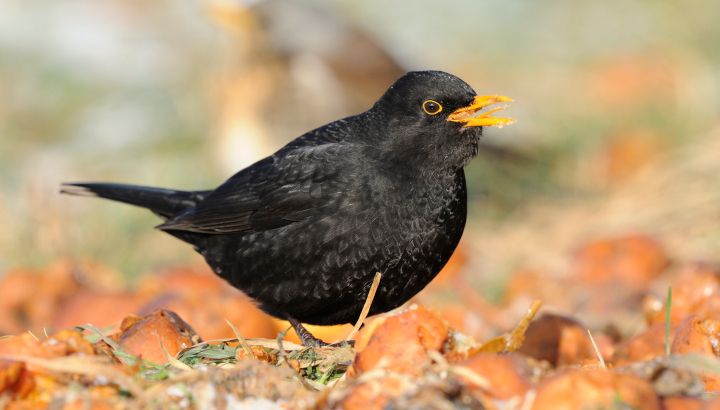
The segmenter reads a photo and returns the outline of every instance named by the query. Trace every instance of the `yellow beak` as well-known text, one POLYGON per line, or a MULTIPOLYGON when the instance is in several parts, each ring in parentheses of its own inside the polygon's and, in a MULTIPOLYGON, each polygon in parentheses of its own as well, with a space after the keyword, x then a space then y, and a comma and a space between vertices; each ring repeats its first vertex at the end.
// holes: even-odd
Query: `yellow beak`
POLYGON ((517 121, 510 118, 492 117, 488 115, 509 107, 507 105, 484 113, 476 117, 475 114, 481 109, 486 106, 500 102, 513 102, 511 98, 504 96, 494 95, 492 96, 477 96, 471 105, 458 109, 449 115, 447 121, 458 122, 465 123, 463 127, 480 126, 497 126, 502 127, 503 125, 515 123, 517 121))

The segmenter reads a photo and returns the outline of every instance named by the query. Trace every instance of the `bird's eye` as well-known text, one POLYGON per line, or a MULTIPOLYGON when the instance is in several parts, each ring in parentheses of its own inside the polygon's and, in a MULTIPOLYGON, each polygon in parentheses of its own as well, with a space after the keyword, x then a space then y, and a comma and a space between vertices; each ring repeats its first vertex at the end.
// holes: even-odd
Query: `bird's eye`
POLYGON ((424 111, 428 114, 433 115, 437 114, 442 111, 442 106, 437 102, 432 100, 428 100, 423 103, 423 107, 424 111))

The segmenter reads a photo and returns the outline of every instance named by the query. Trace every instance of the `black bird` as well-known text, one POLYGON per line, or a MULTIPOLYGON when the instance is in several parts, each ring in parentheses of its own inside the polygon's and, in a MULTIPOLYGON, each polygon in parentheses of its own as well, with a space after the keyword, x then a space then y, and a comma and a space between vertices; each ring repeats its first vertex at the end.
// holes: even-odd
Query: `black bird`
POLYGON ((376 272, 383 275, 369 313, 376 314, 395 309, 420 291, 437 275, 453 253, 464 231, 467 209, 466 183, 463 169, 477 153, 483 126, 502 126, 515 120, 488 116, 499 108, 475 117, 478 110, 492 103, 513 101, 505 96, 477 96, 471 87, 457 77, 440 71, 409 72, 398 79, 367 112, 331 123, 304 134, 275 153, 242 170, 214 190, 194 192, 105 183, 65 183, 62 193, 98 196, 150 209, 166 221, 157 228, 193 245, 217 274, 258 302, 261 309, 275 317, 289 319, 306 345, 324 344, 306 332, 298 322, 320 325, 354 323, 359 317, 376 272))

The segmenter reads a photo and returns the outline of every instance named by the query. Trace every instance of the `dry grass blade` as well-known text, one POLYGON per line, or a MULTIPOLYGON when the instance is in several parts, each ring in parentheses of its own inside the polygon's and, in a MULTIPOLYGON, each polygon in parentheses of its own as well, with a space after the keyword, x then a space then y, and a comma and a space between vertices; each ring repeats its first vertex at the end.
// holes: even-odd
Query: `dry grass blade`
MULTIPOLYGON (((253 339, 246 339, 246 340, 250 346, 259 346, 267 348, 275 348, 278 346, 277 341, 272 339, 255 338, 253 339)), ((301 350, 305 349, 305 347, 301 345, 292 342, 284 341, 283 344, 288 350, 292 351, 301 350)))
POLYGON ((537 395, 537 390, 533 389, 529 389, 531 390, 528 390, 524 398, 523 404, 521 409, 519 410, 530 410, 532 407, 534 403, 535 399, 537 395))
POLYGON ((303 378, 301 379, 316 391, 321 391, 327 388, 327 387, 329 387, 322 383, 316 381, 303 378))
POLYGON ((176 368, 184 370, 192 370, 192 368, 186 364, 178 360, 171 356, 164 346, 158 334, 156 332, 155 335, 161 348, 163 351, 170 365, 176 368))
POLYGON ((450 366, 448 371, 454 374, 459 375, 468 380, 472 383, 484 389, 489 390, 491 387, 490 382, 485 378, 481 376, 469 368, 460 366, 450 366))
POLYGON ((248 356, 248 358, 255 358, 251 348, 245 339, 233 323, 231 323, 228 319, 224 318, 228 324, 232 329, 237 337, 239 343, 242 347, 245 352, 248 356))
POLYGON ((607 369, 607 367, 603 357, 600 352, 598 347, 597 346, 591 333, 588 329, 588 334, 590 338, 592 344, 598 357, 603 369, 607 369))
POLYGON ((702 355, 697 353, 690 353, 682 356, 671 356, 668 362, 675 367, 688 369, 700 372, 703 372, 715 374, 720 374, 720 361, 715 357, 702 355))
POLYGON ((41 367, 50 371, 91 376, 102 376, 126 390, 136 397, 143 397, 143 391, 140 385, 135 382, 133 378, 118 370, 108 362, 106 358, 96 357, 81 357, 73 356, 50 359, 40 358, 22 355, 0 355, 0 360, 23 362, 41 367))
POLYGON ((88 323, 86 324, 77 326, 74 328, 78 328, 82 330, 86 330, 92 332, 96 334, 104 341, 114 349, 121 352, 126 353, 117 343, 105 335, 102 330, 93 324, 88 323))
POLYGON ((438 373, 445 371, 461 376, 472 383, 484 389, 490 389, 491 385, 488 380, 474 371, 466 367, 450 365, 442 354, 433 350, 429 350, 427 353, 429 358, 436 362, 438 373))
POLYGON ((283 340, 286 334, 287 330, 279 333, 277 339, 277 346, 279 350, 279 354, 281 355, 284 360, 287 367, 291 369, 291 370, 299 380, 303 386, 307 389, 311 391, 315 391, 316 390, 313 386, 309 384, 307 380, 300 375, 291 365, 289 362, 289 358, 286 352, 283 347, 283 340))
POLYGON ((122 356, 118 356, 119 360, 128 365, 133 365, 135 364, 134 360, 129 358, 130 355, 116 342, 111 339, 105 335, 101 329, 90 323, 85 324, 74 327, 80 329, 89 331, 94 333, 97 335, 115 351, 123 354, 122 356))
POLYGON ((345 340, 352 340, 359 330, 362 324, 367 316, 382 276, 380 272, 376 272, 374 279, 367 298, 359 318, 350 334, 349 334, 345 340))
POLYGON ((666 356, 669 356, 671 354, 670 331, 670 325, 672 298, 672 285, 668 289, 668 294, 666 306, 666 356))
MULTIPOLYGON (((225 338, 223 339, 215 339, 202 342, 196 344, 185 348, 181 350, 177 353, 176 358, 180 357, 186 352, 199 346, 224 343, 239 343, 239 339, 235 338, 225 338)), ((277 348, 277 339, 253 338, 247 338, 246 341, 249 346, 260 346, 264 348, 269 348, 273 349, 277 348)), ((291 351, 303 350, 304 346, 291 342, 285 341, 284 346, 291 351)))

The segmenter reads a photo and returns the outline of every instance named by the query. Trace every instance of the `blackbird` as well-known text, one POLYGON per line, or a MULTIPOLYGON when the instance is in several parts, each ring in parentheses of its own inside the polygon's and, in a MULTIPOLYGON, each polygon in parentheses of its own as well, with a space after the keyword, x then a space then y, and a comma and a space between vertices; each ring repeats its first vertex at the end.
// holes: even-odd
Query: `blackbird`
POLYGON ((63 184, 62 193, 97 196, 147 208, 166 221, 155 227, 193 245, 217 274, 255 300, 263 311, 275 317, 290 320, 305 345, 322 345, 298 322, 319 325, 354 323, 359 317, 376 272, 383 275, 368 314, 384 313, 403 304, 425 287, 438 274, 453 253, 463 233, 467 211, 466 182, 463 169, 477 153, 483 126, 502 126, 515 120, 488 116, 506 106, 475 116, 479 110, 492 103, 513 101, 506 96, 478 96, 470 86, 453 75, 438 71, 422 71, 403 74, 368 111, 327 124, 300 136, 275 153, 242 170, 212 191, 182 191, 109 183, 83 183, 63 184))

